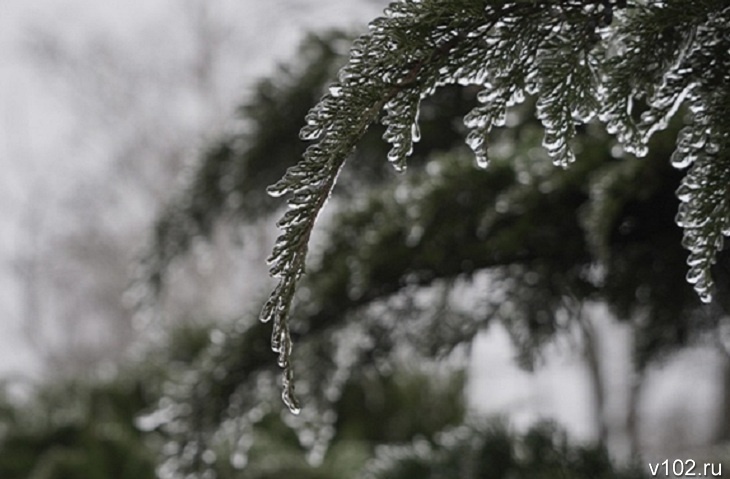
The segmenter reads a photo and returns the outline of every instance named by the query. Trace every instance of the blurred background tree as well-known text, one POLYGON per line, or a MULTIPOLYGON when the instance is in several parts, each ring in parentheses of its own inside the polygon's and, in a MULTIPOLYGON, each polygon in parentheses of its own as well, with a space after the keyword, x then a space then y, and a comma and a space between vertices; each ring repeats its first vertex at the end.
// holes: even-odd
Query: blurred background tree
POLYGON ((167 200, 169 190, 174 189, 191 157, 206 135, 221 131, 227 115, 225 103, 234 97, 230 80, 221 74, 219 64, 233 49, 230 27, 216 7, 198 1, 182 3, 169 13, 168 22, 181 24, 180 30, 150 27, 132 42, 125 42, 119 32, 97 31, 79 40, 57 26, 36 26, 23 40, 24 52, 44 78, 53 79, 45 87, 73 106, 73 114, 66 122, 70 130, 71 153, 78 161, 57 161, 68 164, 65 174, 72 179, 67 183, 50 181, 37 173, 32 186, 39 193, 27 203, 21 234, 27 241, 14 266, 22 280, 24 300, 23 323, 24 335, 44 364, 52 364, 57 375, 93 374, 101 362, 111 365, 122 359, 138 336, 133 323, 133 302, 125 298, 130 272, 140 246, 137 239, 149 228, 159 204, 167 200), (144 48, 151 40, 160 44, 159 49, 144 48))

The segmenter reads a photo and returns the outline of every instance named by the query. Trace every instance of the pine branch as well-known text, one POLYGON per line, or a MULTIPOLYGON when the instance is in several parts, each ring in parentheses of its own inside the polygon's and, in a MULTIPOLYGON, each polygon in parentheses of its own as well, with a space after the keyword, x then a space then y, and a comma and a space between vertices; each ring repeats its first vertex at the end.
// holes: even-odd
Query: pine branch
MULTIPOLYGON (((472 129, 467 138, 481 166, 487 166, 488 135, 494 126, 503 126, 508 108, 524 100, 525 94, 537 96, 537 115, 545 129, 544 145, 556 164, 566 166, 575 159, 570 145, 578 125, 598 116, 629 151, 643 157, 651 134, 663 128, 685 100, 695 106, 695 126, 683 133, 674 162, 680 167, 696 161, 692 151, 705 145, 707 119, 718 121, 727 116, 727 102, 713 92, 712 84, 721 83, 727 91, 728 42, 725 32, 730 10, 721 0, 695 1, 690 9, 679 0, 650 3, 615 0, 510 1, 444 0, 408 0, 389 5, 383 17, 371 22, 370 32, 354 42, 348 64, 340 71, 339 80, 307 116, 300 138, 316 142, 308 148, 302 160, 268 191, 275 196, 289 194, 289 209, 278 224, 282 231, 270 259, 271 274, 280 279, 261 313, 262 321, 274 320, 272 348, 279 353, 279 364, 285 369, 283 398, 292 410, 297 410, 290 359, 291 347, 288 319, 296 284, 304 273, 309 239, 318 215, 331 194, 340 169, 367 129, 384 110, 385 140, 392 145, 387 159, 401 172, 419 136, 418 121, 420 101, 442 85, 453 83, 480 85, 480 105, 465 117, 465 124, 472 129), (639 122, 639 101, 647 102, 639 122)), ((718 194, 704 191, 710 180, 705 168, 723 175, 721 162, 705 163, 694 172, 704 182, 694 199, 686 202, 694 214, 713 214, 713 228, 698 230, 693 219, 686 219, 686 242, 693 249, 691 259, 703 273, 690 276, 703 300, 709 298, 709 271, 730 207, 707 210, 706 204, 718 194)), ((725 127, 717 129, 714 143, 724 148, 725 127)))
MULTIPOLYGON (((301 139, 318 141, 307 149, 301 162, 288 170, 281 180, 268 189, 272 196, 289 195, 289 208, 277 225, 283 230, 269 259, 271 275, 280 279, 261 312, 261 321, 273 321, 272 349, 279 354, 279 364, 284 370, 282 398, 292 411, 299 411, 299 406, 295 396, 290 358, 292 343, 288 323, 288 318, 296 286, 304 272, 309 240, 317 217, 330 195, 344 162, 368 127, 385 108, 386 114, 383 121, 387 128, 384 138, 393 145, 388 158, 398 170, 403 170, 414 141, 418 139, 417 118, 420 99, 433 93, 436 87, 447 83, 484 81, 489 66, 503 64, 511 72, 520 61, 521 50, 509 52, 511 35, 514 39, 524 38, 522 44, 539 47, 536 33, 555 32, 548 39, 561 40, 566 46, 573 40, 560 37, 554 26, 561 21, 568 25, 604 15, 596 9, 584 11, 582 3, 566 2, 557 9, 551 2, 499 2, 485 6, 481 2, 467 1, 441 2, 433 1, 393 3, 386 11, 386 17, 376 19, 370 26, 371 34, 360 37, 353 45, 348 65, 340 71, 339 81, 331 86, 329 92, 307 115, 307 124, 300 132, 301 139), (522 18, 541 26, 530 29, 511 28, 522 18), (492 48, 499 41, 508 52, 503 55, 499 48, 492 48)), ((504 90, 512 96, 520 86, 510 85, 504 90)), ((553 113, 547 108, 543 118, 546 124, 553 113)), ((501 76, 506 79, 510 75, 502 71, 501 76)), ((566 149, 560 148, 557 152, 562 155, 566 149)))
MULTIPOLYGON (((277 224, 283 230, 268 260, 272 276, 279 278, 279 282, 269 297, 261 312, 261 321, 267 322, 273 319, 271 346, 279 355, 278 363, 284 370, 282 400, 294 413, 301 409, 294 393, 293 372, 290 359, 292 343, 288 322, 288 318, 296 286, 304 271, 309 242, 318 215, 331 195, 339 172, 347 158, 372 123, 376 121, 381 111, 400 95, 411 95, 423 70, 445 56, 460 39, 455 37, 434 50, 428 58, 414 62, 400 82, 388 86, 386 93, 369 104, 353 99, 358 92, 359 83, 354 85, 346 69, 340 73, 340 83, 330 87, 330 92, 309 115, 308 125, 303 128, 300 136, 305 140, 322 136, 321 141, 307 149, 302 162, 289 169, 281 180, 269 188, 269 195, 278 196, 288 193, 292 196, 288 201, 289 210, 277 224), (360 120, 353 124, 341 115, 328 125, 320 125, 322 111, 340 106, 339 98, 350 99, 361 110, 348 112, 360 120)), ((411 147, 393 143, 398 158, 404 158, 410 153, 411 147)))

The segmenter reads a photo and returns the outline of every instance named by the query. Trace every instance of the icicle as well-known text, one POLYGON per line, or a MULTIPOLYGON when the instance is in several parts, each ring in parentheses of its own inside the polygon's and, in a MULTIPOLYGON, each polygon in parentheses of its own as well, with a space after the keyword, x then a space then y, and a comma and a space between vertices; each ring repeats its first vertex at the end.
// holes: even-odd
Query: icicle
POLYGON ((282 385, 282 391, 281 396, 282 400, 291 413, 297 415, 301 412, 301 407, 294 391, 293 374, 290 365, 284 371, 282 385))

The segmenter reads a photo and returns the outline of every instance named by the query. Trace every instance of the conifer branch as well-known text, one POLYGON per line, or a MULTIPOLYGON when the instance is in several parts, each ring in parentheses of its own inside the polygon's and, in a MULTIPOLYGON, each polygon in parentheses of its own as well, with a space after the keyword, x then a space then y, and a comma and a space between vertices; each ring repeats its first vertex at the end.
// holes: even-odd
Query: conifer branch
MULTIPOLYGON (((508 1, 446 0, 406 0, 389 5, 385 16, 372 21, 369 33, 354 42, 348 64, 340 71, 339 79, 307 116, 299 137, 316 142, 307 149, 302 160, 268 190, 274 196, 289 194, 288 209, 278 224, 282 231, 270 258, 271 272, 279 281, 261 313, 262 321, 274 320, 272 346, 284 371, 284 400, 293 411, 299 409, 293 393, 288 318, 297 283, 304 273, 308 244, 316 219, 333 190, 340 169, 364 133, 383 111, 384 139, 392 145, 387 159, 401 172, 419 136, 418 121, 420 101, 448 82, 480 85, 479 103, 464 119, 471 131, 466 138, 481 166, 487 166, 487 137, 493 127, 504 125, 508 107, 522 102, 527 94, 537 96, 537 115, 545 129, 544 145, 555 163, 566 166, 575 158, 570 144, 577 126, 598 116, 629 152, 643 157, 651 134, 664 127, 685 100, 713 112, 712 119, 727 117, 727 105, 713 94, 706 71, 727 89, 729 39, 723 30, 730 21, 730 9, 721 0, 705 0, 688 9, 678 0, 650 3, 615 0, 508 1), (640 100, 648 104, 644 114, 638 122, 640 100), (714 54, 703 52, 708 44, 714 54)), ((723 202, 721 208, 710 211, 719 221, 711 232, 702 230, 689 259, 704 273, 690 277, 702 299, 709 299, 709 268, 723 233, 730 206, 723 202)), ((702 111, 694 128, 682 137, 674 163, 680 166, 693 163, 692 148, 705 143, 702 111)), ((691 226, 687 227, 687 237, 696 238, 691 226)), ((705 212, 705 206, 693 206, 695 212, 705 212)))
MULTIPOLYGON (((438 46, 425 58, 414 61, 400 80, 385 85, 385 92, 377 96, 371 105, 365 107, 354 127, 346 123, 347 135, 342 137, 337 124, 330 126, 317 144, 309 147, 302 162, 289 169, 281 180, 269 188, 269 193, 274 197, 290 192, 289 209, 277 224, 282 230, 269 260, 271 276, 278 277, 278 282, 265 304, 260 315, 261 322, 273 321, 272 350, 279 354, 278 365, 284 369, 282 399, 292 412, 298 412, 300 407, 294 391, 293 374, 290 358, 292 343, 288 320, 297 283, 305 271, 305 264, 310 238, 319 213, 332 193, 338 175, 347 158, 370 126, 377 119, 384 107, 404 91, 415 90, 420 101, 420 81, 423 70, 441 62, 466 35, 458 34, 438 46)), ((358 93, 349 91, 347 81, 332 86, 320 105, 340 96, 358 93)), ((305 127, 300 135, 305 139, 310 138, 310 131, 305 127)), ((342 70, 341 77, 347 76, 347 70, 342 70)))

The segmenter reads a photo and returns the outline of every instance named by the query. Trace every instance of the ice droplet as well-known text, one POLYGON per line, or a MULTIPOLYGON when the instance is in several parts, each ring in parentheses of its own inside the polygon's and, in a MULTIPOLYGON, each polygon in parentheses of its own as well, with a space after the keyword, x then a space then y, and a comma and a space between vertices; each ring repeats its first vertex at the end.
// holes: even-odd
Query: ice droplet
POLYGON ((488 118, 481 109, 475 108, 464 117, 464 125, 468 128, 484 128, 487 124, 489 120, 488 118))
POLYGON ((700 289, 696 289, 698 294, 701 301, 706 304, 710 303, 712 300, 712 294, 706 288, 700 289))
POLYGON ((310 141, 319 139, 322 135, 325 129, 317 125, 305 125, 300 131, 299 136, 301 140, 306 141, 310 141))
POLYGON ((702 277, 704 273, 703 269, 698 265, 696 265, 691 267, 687 273, 686 278, 687 282, 691 284, 696 284, 702 277))
POLYGON ((694 156, 686 153, 677 148, 671 155, 670 159, 672 166, 678 169, 682 169, 686 168, 692 164, 695 158, 694 156))
POLYGON ((277 183, 270 186, 266 189, 268 195, 274 198, 278 198, 286 194, 289 190, 289 186, 281 182, 277 182, 277 183))
POLYGON ((289 409, 292 414, 297 415, 301 412, 301 408, 299 402, 294 393, 294 387, 292 383, 291 374, 290 370, 287 369, 284 373, 283 388, 281 395, 282 400, 287 408, 289 409))
POLYGON ((692 194, 694 193, 694 189, 686 183, 682 183, 676 191, 676 195, 679 200, 683 202, 688 202, 691 198, 692 194))
POLYGON ((487 155, 485 153, 481 152, 476 152, 475 157, 476 155, 476 162, 478 167, 482 169, 486 169, 488 167, 489 163, 489 159, 487 155))
POLYGON ((476 152, 481 147, 485 140, 483 132, 477 130, 473 130, 466 136, 466 142, 470 148, 476 152))
POLYGON ((388 151, 387 157, 388 161, 392 163, 396 163, 400 161, 401 157, 399 150, 400 149, 400 145, 394 142, 393 146, 389 152, 388 151))
POLYGON ((557 166, 563 168, 568 168, 571 164, 575 162, 575 156, 572 150, 566 147, 563 152, 558 155, 553 157, 553 163, 557 166))
POLYGON ((638 158, 644 158, 648 153, 648 147, 645 143, 632 144, 628 142, 624 142, 625 150, 633 154, 638 158))
POLYGON ((506 111, 502 110, 492 119, 492 123, 493 125, 498 127, 502 127, 505 125, 506 121, 506 111))
POLYGON ((420 128, 417 122, 414 122, 411 128, 411 132, 412 140, 413 142, 417 142, 421 140, 421 135, 420 128))
POLYGON ((271 350, 275 353, 280 354, 282 350, 282 342, 281 344, 282 339, 281 330, 282 328, 281 323, 278 318, 274 323, 271 341, 271 350))
POLYGON ((715 154, 719 152, 720 150, 720 145, 718 141, 714 138, 710 137, 706 143, 705 148, 705 152, 709 154, 715 154))

